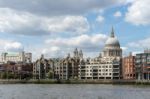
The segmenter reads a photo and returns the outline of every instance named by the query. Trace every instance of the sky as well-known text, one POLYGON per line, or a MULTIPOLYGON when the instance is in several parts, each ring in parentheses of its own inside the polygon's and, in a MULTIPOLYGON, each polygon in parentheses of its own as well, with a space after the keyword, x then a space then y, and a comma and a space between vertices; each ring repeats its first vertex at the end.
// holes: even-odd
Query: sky
POLYGON ((136 53, 141 52, 145 49, 150 48, 150 5, 150 0, 0 0, 0 52, 20 52, 18 51, 32 52, 34 61, 42 54, 49 58, 60 57, 65 57, 69 53, 73 52, 75 48, 82 49, 84 57, 91 57, 98 56, 103 49, 105 43, 110 34, 112 26, 114 27, 115 34, 120 42, 120 44, 123 50, 123 55, 126 55, 130 52, 136 53))

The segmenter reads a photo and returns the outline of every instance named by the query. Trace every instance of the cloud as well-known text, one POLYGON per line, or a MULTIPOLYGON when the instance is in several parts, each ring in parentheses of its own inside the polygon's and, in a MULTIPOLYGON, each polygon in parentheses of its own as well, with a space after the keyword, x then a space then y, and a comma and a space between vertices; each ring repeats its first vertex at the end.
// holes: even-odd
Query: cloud
POLYGON ((5 48, 6 51, 23 51, 23 47, 21 43, 17 42, 13 42, 11 43, 7 43, 4 48, 5 48))
POLYGON ((60 48, 57 46, 50 46, 52 47, 43 48, 42 50, 42 54, 43 54, 47 57, 57 57, 55 56, 59 57, 62 57, 62 53, 60 48), (59 55, 58 56, 58 54, 59 54, 59 55))
POLYGON ((149 21, 150 15, 150 11, 149 13, 150 9, 150 5, 149 7, 150 1, 150 0, 136 0, 132 1, 132 2, 130 6, 129 5, 128 12, 127 11, 125 19, 128 23, 129 22, 136 25, 146 25, 150 24, 150 19, 149 21))
POLYGON ((122 15, 123 14, 119 11, 118 11, 114 13, 114 17, 121 17, 122 15))
POLYGON ((145 50, 150 48, 150 38, 146 38, 141 40, 131 42, 127 44, 127 47, 130 48, 130 52, 132 50, 133 55, 136 55, 137 53, 141 53, 145 50))
MULTIPOLYGON (((109 7, 121 5, 126 3, 126 0, 43 0, 0 0, 0 32, 5 33, 17 34, 22 35, 29 35, 27 36, 36 35, 40 35, 38 36, 52 34, 53 38, 50 37, 49 39, 45 41, 47 43, 43 44, 37 44, 34 42, 32 43, 34 44, 31 48, 27 48, 28 50, 29 51, 33 53, 33 58, 37 57, 42 53, 43 53, 50 57, 54 57, 63 56, 70 52, 75 48, 77 47, 83 50, 87 56, 90 55, 98 55, 100 51, 103 48, 105 40, 107 39, 107 36, 103 34, 92 34, 94 35, 83 34, 89 32, 90 26, 86 17, 85 17, 89 12, 98 11, 104 11, 105 8, 109 8, 109 7), (62 35, 67 32, 67 38, 66 35, 62 35), (73 36, 75 37, 69 36, 68 36, 68 34, 73 36)), ((1 43, 4 45, 0 45, 1 48, 5 50, 19 51, 23 49, 23 47, 22 43, 18 42, 19 41, 3 40, 7 43, 1 43)), ((105 19, 100 16, 98 18, 99 22, 101 22, 105 19)), ((38 38, 37 39, 42 42, 43 38, 38 38)), ((27 41, 23 39, 23 43, 27 41)), ((36 39, 35 37, 34 39, 33 37, 33 41, 36 39)), ((16 39, 15 36, 14 39, 16 39)))
MULTIPOLYGON (((58 55, 63 56, 67 55, 66 54, 71 52, 71 50, 72 52, 74 48, 77 48, 82 49, 87 56, 91 54, 91 53, 95 53, 95 55, 99 55, 100 51, 104 46, 104 44, 108 37, 106 35, 102 34, 95 34, 91 35, 83 34, 82 35, 74 37, 68 38, 63 38, 47 39, 45 42, 45 44, 49 46, 51 46, 47 48, 49 49, 54 46, 55 46, 57 50, 55 51, 57 52, 56 57, 58 57, 58 55)), ((51 51, 48 53, 52 52, 51 53, 54 51, 48 50, 51 51)))
POLYGON ((60 48, 56 46, 53 46, 48 49, 43 49, 42 53, 44 54, 50 52, 55 52, 60 51, 60 48))
POLYGON ((124 47, 121 47, 123 54, 122 52, 123 56, 125 56, 129 54, 128 49, 128 47, 126 46, 122 46, 124 47))
POLYGON ((99 15, 96 19, 97 22, 102 23, 104 21, 104 17, 99 15))
POLYGON ((143 53, 143 51, 134 51, 133 50, 132 55, 136 56, 136 54, 141 53, 143 53))
POLYGON ((68 33, 79 34, 84 33, 88 31, 89 29, 89 25, 87 20, 86 17, 80 16, 68 16, 70 15, 64 16, 46 17, 38 16, 25 12, 20 12, 6 8, 0 8, 0 32, 9 33, 24 35, 42 35, 60 33, 65 33, 63 32, 70 34, 68 33))
MULTIPOLYGON (((0 32, 17 34, 22 35, 43 35, 61 33, 67 33, 71 35, 86 33, 89 31, 90 27, 87 18, 82 15, 84 15, 91 11, 103 11, 103 9, 108 7, 113 6, 121 5, 126 3, 126 0, 91 0, 56 0, 58 1, 52 0, 24 0, 0 0, 0 32)), ((99 16, 96 20, 100 22, 104 20, 103 16, 99 16)))
POLYGON ((87 32, 89 29, 89 24, 86 18, 82 16, 64 16, 60 17, 56 17, 45 20, 46 21, 42 24, 47 26, 46 29, 47 30, 52 33, 59 33, 63 32, 74 33, 79 34, 87 32))
POLYGON ((16 10, 23 11, 40 15, 47 15, 45 16, 54 15, 64 15, 69 14, 75 15, 80 14, 84 14, 90 11, 97 10, 112 6, 120 5, 126 3, 126 0, 56 0, 58 1, 54 0, 31 0, 0 0, 0 7, 7 8, 15 9, 16 10))
POLYGON ((67 46, 78 47, 83 47, 84 49, 84 47, 88 48, 89 46, 89 48, 95 46, 103 45, 104 42, 107 38, 107 36, 103 34, 88 35, 84 34, 83 35, 75 37, 67 38, 63 38, 49 39, 45 41, 48 45, 49 44, 60 46, 65 46, 63 47, 67 46))
POLYGON ((140 48, 145 49, 146 48, 150 48, 150 38, 145 38, 147 39, 139 40, 134 42, 130 42, 128 45, 129 47, 136 48, 140 48))
POLYGON ((123 51, 125 51, 129 48, 126 47, 121 47, 123 51))
POLYGON ((41 20, 40 18, 29 13, 20 12, 6 8, 0 8, 0 31, 4 33, 11 33, 15 34, 28 35, 36 35, 34 34, 38 35, 40 33, 44 33, 46 32, 42 30, 40 26, 41 20))
POLYGON ((122 47, 123 51, 123 53, 125 56, 129 55, 129 52, 132 52, 133 55, 136 55, 138 53, 143 53, 144 50, 149 49, 150 49, 150 37, 143 39, 131 42, 130 42, 124 47, 122 47))
POLYGON ((2 40, 1 38, 0 43, 1 51, 3 52, 4 51, 17 52, 23 51, 24 49, 22 43, 16 41, 6 40, 2 40))

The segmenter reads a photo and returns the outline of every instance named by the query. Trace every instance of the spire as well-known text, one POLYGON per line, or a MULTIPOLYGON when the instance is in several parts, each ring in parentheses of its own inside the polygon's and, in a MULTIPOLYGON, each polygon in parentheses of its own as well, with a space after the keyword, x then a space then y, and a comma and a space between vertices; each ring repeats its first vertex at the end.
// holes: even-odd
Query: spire
POLYGON ((44 54, 41 54, 41 59, 44 59, 44 54))
POLYGON ((78 53, 78 49, 76 47, 74 51, 75 54, 78 53))
POLYGON ((67 57, 70 58, 70 54, 69 52, 67 57))
POLYGON ((78 57, 78 50, 79 49, 75 48, 74 53, 74 57, 78 57))
POLYGON ((80 53, 82 53, 82 50, 80 50, 80 53))
POLYGON ((75 51, 78 51, 77 47, 76 49, 75 47, 75 51))
POLYGON ((81 49, 79 53, 79 58, 83 59, 81 58, 83 58, 83 54, 81 49))
POLYGON ((114 32, 114 30, 112 26, 111 37, 114 38, 115 37, 114 32))

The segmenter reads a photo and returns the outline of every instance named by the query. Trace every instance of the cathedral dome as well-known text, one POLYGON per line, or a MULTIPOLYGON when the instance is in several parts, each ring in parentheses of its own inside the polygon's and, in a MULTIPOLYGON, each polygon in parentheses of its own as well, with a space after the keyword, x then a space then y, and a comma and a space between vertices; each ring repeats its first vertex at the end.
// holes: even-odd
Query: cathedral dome
POLYGON ((120 48, 120 44, 117 38, 118 37, 115 37, 113 28, 112 27, 112 31, 110 36, 106 42, 105 45, 102 55, 102 57, 122 57, 122 49, 120 48))
POLYGON ((106 41, 105 45, 108 46, 116 46, 120 47, 120 46, 119 42, 117 38, 110 38, 106 41))
POLYGON ((117 38, 118 37, 115 37, 113 28, 110 36, 107 41, 106 40, 105 46, 112 47, 120 47, 120 44, 117 38))

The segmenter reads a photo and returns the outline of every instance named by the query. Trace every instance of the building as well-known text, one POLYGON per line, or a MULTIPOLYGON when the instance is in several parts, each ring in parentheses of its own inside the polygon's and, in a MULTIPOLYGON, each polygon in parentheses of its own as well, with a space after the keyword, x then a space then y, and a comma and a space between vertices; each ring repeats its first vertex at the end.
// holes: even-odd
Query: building
POLYGON ((6 62, 8 63, 1 64, 0 67, 0 78, 3 79, 23 79, 32 78, 33 64, 31 63, 20 63, 10 62, 6 62))
POLYGON ((132 55, 132 53, 130 53, 129 56, 123 58, 123 63, 122 61, 123 65, 123 79, 135 79, 135 56, 132 55))
POLYGON ((60 79, 65 79, 65 80, 69 79, 73 79, 78 78, 78 70, 80 59, 84 58, 83 57, 83 55, 82 50, 78 51, 77 47, 74 51, 74 55, 72 58, 69 53, 68 56, 66 58, 60 59, 57 63, 57 65, 55 65, 55 69, 53 70, 55 70, 55 74, 57 77, 55 78, 60 79))
POLYGON ((37 60, 36 61, 33 65, 33 78, 36 79, 43 79, 50 78, 54 78, 53 70, 54 66, 54 64, 53 60, 49 59, 49 60, 44 58, 44 55, 41 55, 41 58, 37 60), (51 76, 51 77, 48 76, 52 75, 51 76))
POLYGON ((80 61, 79 70, 79 76, 78 74, 79 78, 80 79, 121 79, 122 77, 122 66, 121 68, 122 64, 121 60, 122 56, 122 49, 120 48, 120 44, 117 38, 116 36, 115 38, 113 27, 111 33, 111 34, 107 41, 106 40, 105 46, 103 50, 102 55, 100 55, 100 56, 93 59, 89 59, 83 60, 80 61))
POLYGON ((32 53, 26 53, 24 54, 25 60, 26 63, 31 63, 32 61, 32 53))
POLYGON ((18 63, 19 62, 28 63, 32 62, 32 53, 25 53, 24 51, 22 52, 17 52, 19 53, 14 52, 10 52, 2 53, 0 59, 0 63, 7 63, 9 61, 18 63))
POLYGON ((80 59, 84 58, 83 57, 83 55, 82 50, 78 51, 77 47, 74 51, 74 54, 72 58, 69 53, 66 58, 59 59, 61 58, 45 59, 43 54, 42 56, 41 54, 41 58, 37 60, 36 61, 33 65, 33 78, 36 79, 44 79, 49 78, 48 76, 50 72, 52 76, 51 78, 56 79, 62 79, 66 80, 71 79, 78 78, 78 71, 80 59))
POLYGON ((136 79, 141 80, 150 80, 150 51, 149 50, 145 50, 147 51, 143 51, 145 52, 143 53, 136 54, 135 59, 135 63, 136 75, 136 79))

